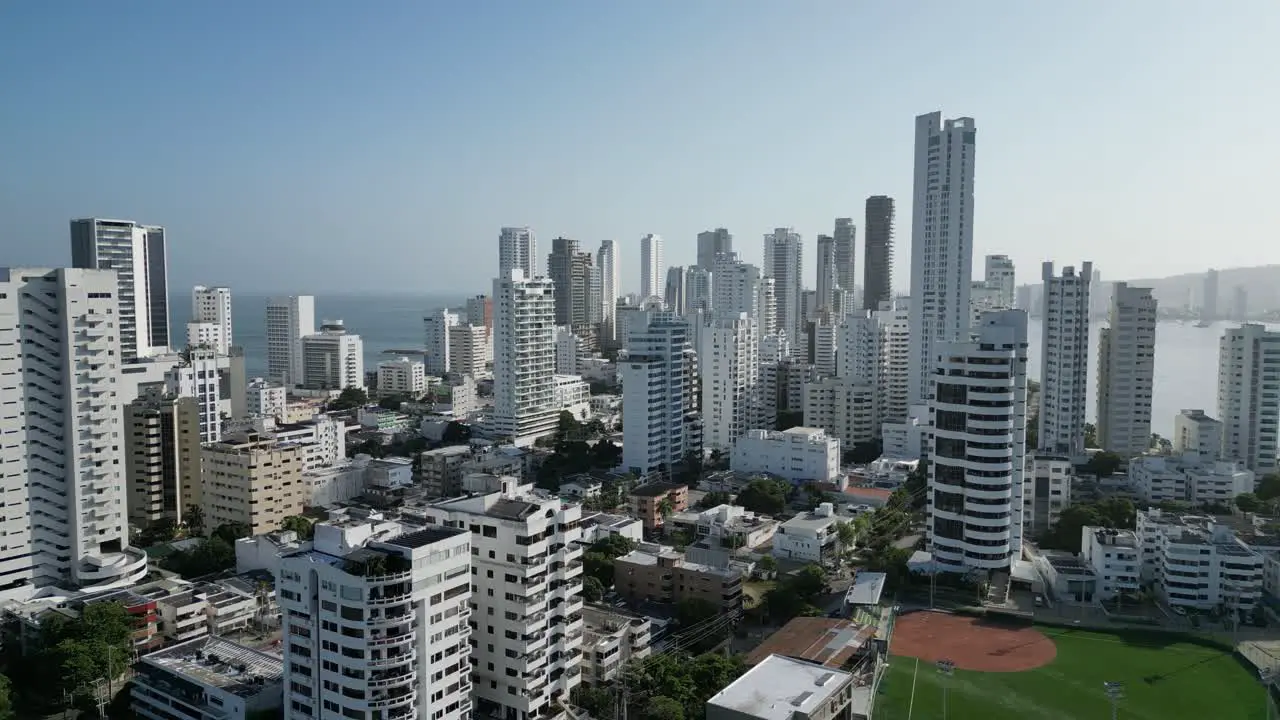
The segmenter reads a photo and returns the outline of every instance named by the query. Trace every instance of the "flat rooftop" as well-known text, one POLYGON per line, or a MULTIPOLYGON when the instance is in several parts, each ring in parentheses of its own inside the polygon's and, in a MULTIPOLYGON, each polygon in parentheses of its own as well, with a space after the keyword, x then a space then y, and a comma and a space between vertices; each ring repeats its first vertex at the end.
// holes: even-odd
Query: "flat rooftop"
POLYGON ((424 547, 465 533, 469 535, 468 531, 460 528, 426 527, 408 533, 397 536, 385 541, 387 544, 411 549, 424 547))
POLYGON ((489 507, 485 514, 498 519, 515 520, 523 521, 537 512, 540 508, 539 504, 521 500, 502 498, 489 507))
POLYGON ((709 700, 708 704, 724 708, 764 720, 790 720, 794 713, 812 714, 850 680, 850 674, 822 665, 774 654, 768 656, 751 668, 734 682, 709 700))
POLYGON ((684 483, 660 482, 652 482, 638 486, 630 491, 628 495, 644 497, 657 497, 687 487, 684 483))
POLYGON ((217 688, 242 697, 252 697, 267 691, 280 693, 279 687, 269 687, 282 682, 283 666, 281 659, 216 636, 196 639, 168 647, 145 656, 141 660, 142 664, 153 666, 205 685, 217 688))
POLYGON ((875 633, 875 629, 858 625, 848 620, 819 617, 796 617, 769 636, 746 657, 747 664, 757 664, 773 654, 807 661, 834 668, 840 668, 846 665, 852 657, 875 633))
POLYGON ((817 514, 816 512, 810 511, 800 514, 782 523, 782 527, 790 529, 801 528, 812 529, 817 530, 825 528, 841 520, 841 518, 835 514, 827 516, 817 514))
POLYGON ((846 594, 846 603, 852 605, 879 605, 887 578, 886 573, 874 572, 860 572, 856 574, 853 582, 846 594))

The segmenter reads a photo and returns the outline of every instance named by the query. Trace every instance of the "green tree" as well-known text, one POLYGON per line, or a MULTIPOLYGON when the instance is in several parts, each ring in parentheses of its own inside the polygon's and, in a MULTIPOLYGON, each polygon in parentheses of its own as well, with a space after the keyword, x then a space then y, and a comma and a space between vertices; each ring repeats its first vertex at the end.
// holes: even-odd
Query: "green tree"
POLYGON ((746 667, 739 655, 729 657, 719 653, 709 653, 693 656, 680 652, 653 655, 632 663, 627 667, 627 683, 630 697, 638 704, 632 707, 637 712, 644 713, 649 698, 662 697, 675 701, 687 718, 703 717, 707 700, 742 675, 746 667))
POLYGON ((672 698, 664 696, 652 696, 647 700, 642 713, 643 720, 684 720, 685 716, 684 706, 672 698))
POLYGON ((600 602, 603 598, 606 588, 599 578, 593 575, 584 575, 583 586, 581 594, 584 600, 588 602, 600 602))
POLYGON ((220 536, 215 535, 201 541, 197 546, 189 550, 176 551, 164 557, 161 561, 161 567, 176 573, 184 578, 195 578, 230 569, 235 566, 235 547, 220 536))
POLYGON ((921 458, 916 467, 912 470, 901 488, 910 508, 918 510, 924 508, 928 498, 927 490, 929 462, 926 458, 921 458))
POLYGON ((367 394, 363 389, 355 387, 349 387, 344 389, 339 393, 338 397, 329 403, 328 410, 332 411, 349 410, 366 406, 369 402, 369 398, 367 394))
POLYGON ((636 542, 626 537, 619 535, 610 535, 594 542, 589 548, 590 551, 601 553, 612 559, 632 552, 636 547, 636 542))
POLYGON ((578 707, 584 709, 594 720, 612 720, 616 715, 616 707, 613 693, 610 689, 603 687, 593 687, 586 685, 579 685, 571 692, 571 702, 578 707))
POLYGON ((221 539, 229 545, 234 546, 235 541, 250 536, 250 527, 244 523, 234 522, 232 523, 226 523, 215 528, 211 535, 221 539))
POLYGON ((1091 423, 1086 423, 1084 427, 1084 440, 1085 448, 1089 449, 1098 447, 1098 443, 1095 425, 1091 423))
POLYGON ((12 689, 10 679, 5 675, 0 675, 0 720, 12 720, 16 717, 14 709, 12 689))
POLYGON ((1115 453, 1107 451, 1102 451, 1093 455, 1083 467, 1084 471, 1099 477, 1108 477, 1115 473, 1124 463, 1124 459, 1119 455, 1115 453))
POLYGON ((396 396, 389 396, 379 399, 378 406, 384 409, 398 412, 405 401, 403 398, 396 396))
POLYGON ((768 515, 777 515, 785 510, 787 502, 787 494, 790 489, 789 485, 781 481, 765 478, 758 478, 750 481, 738 495, 737 504, 750 511, 768 515))
POLYGON ((464 423, 455 420, 449 422, 446 426, 442 434, 441 442, 445 445, 458 445, 470 443, 471 435, 471 427, 464 423))
POLYGON ((140 532, 136 540, 136 545, 145 548, 174 540, 177 536, 179 528, 175 520, 168 517, 164 517, 150 524, 140 532))
MULTIPOLYGON (((721 607, 701 598, 689 598, 678 602, 676 608, 676 618, 681 631, 696 627, 710 627, 698 625, 721 615, 721 607)), ((710 651, 731 634, 733 628, 726 623, 720 632, 708 634, 702 631, 694 633, 695 637, 687 638, 694 643, 684 647, 685 651, 696 653, 710 651)))
POLYGON ((1034 448, 1038 447, 1039 418, 1038 415, 1027 419, 1025 429, 1025 446, 1028 448, 1034 448))
POLYGON ((780 431, 803 426, 803 413, 798 411, 778 411, 776 418, 776 429, 780 431))
POLYGON ((674 512, 674 506, 670 498, 665 498, 659 503, 658 508, 659 514, 665 519, 669 519, 674 512))
POLYGON ((203 535, 204 531, 204 515, 202 507, 197 504, 188 505, 184 513, 184 522, 191 534, 203 535))
POLYGON ((1264 507, 1264 503, 1253 493, 1245 493, 1237 496, 1234 500, 1235 505, 1241 512, 1250 513, 1256 513, 1261 511, 1264 507))
POLYGON ((883 453, 882 441, 876 440, 874 441, 857 443, 844 452, 842 460, 845 465, 866 465, 878 459, 883 453))
POLYGON ((842 552, 851 550, 856 547, 858 538, 858 531, 852 522, 841 521, 835 524, 836 530, 840 547, 842 552))
POLYGON ((1040 544, 1044 549, 1056 549, 1079 553, 1081 549, 1083 526, 1090 526, 1120 529, 1130 529, 1134 527, 1136 512, 1132 502, 1121 498, 1109 498, 1097 503, 1078 503, 1070 505, 1063 510, 1054 526, 1042 536, 1040 544))
POLYGON ((771 555, 765 554, 756 562, 760 570, 766 573, 772 573, 777 571, 777 560, 771 555))
POLYGON ((712 491, 707 493, 697 502, 696 507, 700 509, 707 509, 724 504, 731 504, 733 499, 730 493, 721 491, 712 491))
POLYGON ((1265 475, 1258 483, 1256 487, 1255 493, 1260 500, 1267 501, 1280 498, 1280 473, 1270 473, 1265 475))
POLYGON ((314 523, 311 519, 298 515, 292 515, 283 519, 280 529, 286 531, 292 531, 296 533, 300 539, 307 540, 313 539, 315 531, 314 523))
POLYGON ((807 602, 822 594, 826 586, 826 575, 820 566, 811 563, 802 568, 788 578, 788 584, 801 598, 807 602))

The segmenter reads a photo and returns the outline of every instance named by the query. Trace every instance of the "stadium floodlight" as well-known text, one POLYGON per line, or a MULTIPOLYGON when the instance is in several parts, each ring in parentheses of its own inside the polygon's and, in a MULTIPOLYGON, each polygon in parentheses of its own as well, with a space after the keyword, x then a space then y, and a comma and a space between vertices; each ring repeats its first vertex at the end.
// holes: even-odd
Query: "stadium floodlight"
POLYGON ((944 679, 942 683, 943 695, 943 720, 947 720, 949 693, 949 683, 946 679, 953 676, 955 669, 955 662, 949 659, 941 659, 936 662, 936 666, 939 673, 944 679))
POLYGON ((1124 695, 1124 687, 1123 683, 1116 681, 1104 681, 1104 689, 1110 701, 1112 710, 1112 720, 1116 720, 1118 716, 1118 702, 1124 695))

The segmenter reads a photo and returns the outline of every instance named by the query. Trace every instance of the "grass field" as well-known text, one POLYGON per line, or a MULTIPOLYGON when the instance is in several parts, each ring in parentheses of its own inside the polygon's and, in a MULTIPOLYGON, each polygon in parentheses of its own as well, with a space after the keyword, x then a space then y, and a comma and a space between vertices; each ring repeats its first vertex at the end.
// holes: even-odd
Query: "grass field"
MULTIPOLYGON (((1137 720, 1265 720, 1265 692, 1250 670, 1230 653, 1168 634, 1134 632, 1122 634, 1101 633, 1043 626, 1038 628, 1056 643, 1058 654, 1050 664, 1031 671, 1011 673, 956 672, 949 680, 948 720, 1077 720, 1109 719, 1110 705, 1102 685, 1107 681, 1119 681, 1125 684, 1125 697, 1120 701, 1118 718, 1137 720)), ((874 714, 875 720, 930 720, 943 718, 943 679, 932 664, 907 657, 894 657, 883 681, 874 714)))

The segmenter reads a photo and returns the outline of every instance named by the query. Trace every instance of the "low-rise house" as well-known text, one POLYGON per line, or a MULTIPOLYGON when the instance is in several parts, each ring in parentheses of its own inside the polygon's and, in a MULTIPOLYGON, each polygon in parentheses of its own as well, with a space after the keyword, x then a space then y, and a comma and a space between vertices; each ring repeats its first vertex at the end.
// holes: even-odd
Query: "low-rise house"
POLYGON ((703 600, 719 607, 726 613, 736 612, 742 608, 743 578, 740 570, 714 567, 688 561, 684 555, 667 546, 643 543, 634 551, 614 560, 614 588, 617 593, 632 603, 645 602, 672 604, 691 599, 703 600))
POLYGON ((651 652, 650 643, 651 629, 650 620, 642 615, 599 604, 585 604, 582 611, 584 626, 583 630, 582 657, 583 683, 594 686, 608 684, 617 680, 624 667, 633 660, 639 660, 649 656, 651 652))
POLYGON ((855 675, 821 664, 778 655, 770 655, 711 698, 706 705, 706 720, 868 720, 871 713, 870 687, 864 686, 855 704, 855 675))
POLYGON ((1085 526, 1082 530, 1081 558, 1092 568, 1095 578, 1094 596, 1097 600, 1106 601, 1119 597, 1135 595, 1139 590, 1142 563, 1140 543, 1135 533, 1131 531, 1085 526))
POLYGON ((1230 527, 1206 516, 1178 515, 1154 509, 1137 511, 1135 534, 1141 546, 1142 579, 1153 583, 1157 591, 1170 606, 1207 611, 1230 609, 1250 611, 1262 597, 1264 563, 1262 555, 1241 542, 1230 527))
POLYGON ((751 549, 764 545, 772 540, 779 525, 778 521, 746 510, 739 506, 723 504, 704 510, 690 510, 674 513, 669 519, 670 527, 689 534, 693 540, 707 538, 729 549, 751 549))
POLYGON ((629 494, 632 514, 641 520, 646 530, 651 530, 663 526, 667 516, 686 510, 688 506, 688 486, 682 483, 664 482, 659 481, 644 484, 632 489, 629 494))
POLYGON ((274 711, 278 713, 283 703, 283 662, 278 658, 219 637, 210 637, 191 640, 141 657, 131 687, 131 707, 139 717, 172 720, 244 720, 274 711))
POLYGON ((436 497, 452 497, 460 492, 462 478, 466 473, 464 468, 473 455, 471 448, 466 445, 452 445, 422 452, 419 456, 420 472, 427 492, 436 497))
POLYGON ((837 555, 840 551, 836 524, 842 520, 835 514, 833 503, 821 503, 816 510, 799 514, 783 523, 776 531, 773 541, 772 554, 776 559, 807 563, 822 562, 837 555))
POLYGON ((627 516, 604 513, 584 513, 581 523, 582 533, 581 543, 589 545, 607 537, 617 535, 636 542, 643 541, 643 525, 640 520, 627 516))

